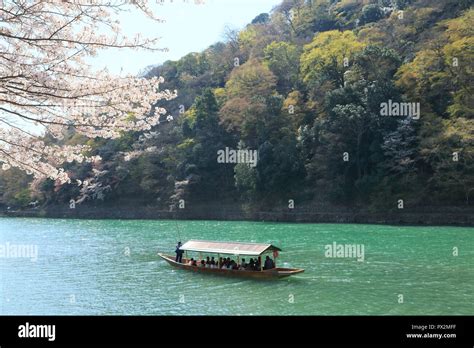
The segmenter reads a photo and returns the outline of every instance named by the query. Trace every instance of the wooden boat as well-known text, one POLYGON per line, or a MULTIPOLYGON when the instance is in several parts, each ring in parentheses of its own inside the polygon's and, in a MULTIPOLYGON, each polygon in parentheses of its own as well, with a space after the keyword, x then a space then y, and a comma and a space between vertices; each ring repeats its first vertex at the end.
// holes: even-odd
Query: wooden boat
POLYGON ((276 260, 278 253, 281 249, 271 244, 231 242, 222 242, 195 240, 190 240, 180 247, 186 254, 181 263, 175 261, 175 256, 159 253, 158 255, 172 266, 181 269, 195 272, 220 275, 231 277, 239 277, 257 279, 272 279, 281 278, 304 272, 304 269, 292 268, 286 268, 276 267, 276 260), (219 267, 215 268, 201 267, 199 264, 203 257, 204 253, 204 258, 213 254, 217 254, 217 261, 223 255, 232 255, 236 257, 239 264, 241 256, 250 257, 261 257, 261 270, 233 270, 219 267), (267 270, 263 269, 264 258, 262 256, 272 252, 275 267, 267 270), (199 256, 198 266, 193 266, 189 264, 188 252, 198 252, 199 256))

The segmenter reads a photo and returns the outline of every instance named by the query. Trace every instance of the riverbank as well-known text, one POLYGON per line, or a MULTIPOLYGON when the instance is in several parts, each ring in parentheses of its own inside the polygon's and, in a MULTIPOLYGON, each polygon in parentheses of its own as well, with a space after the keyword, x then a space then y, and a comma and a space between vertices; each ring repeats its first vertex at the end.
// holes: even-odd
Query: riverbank
POLYGON ((450 207, 446 208, 439 207, 414 211, 405 210, 384 212, 376 212, 348 210, 329 211, 302 209, 289 209, 285 211, 250 211, 238 210, 233 207, 229 208, 224 206, 218 207, 201 207, 197 209, 178 209, 174 211, 161 210, 155 207, 145 206, 141 207, 137 206, 78 206, 74 209, 62 206, 51 206, 41 208, 17 210, 6 210, 0 211, 0 216, 7 217, 31 217, 85 219, 169 219, 192 220, 255 221, 308 223, 358 223, 404 225, 428 225, 474 226, 474 213, 472 209, 450 207))

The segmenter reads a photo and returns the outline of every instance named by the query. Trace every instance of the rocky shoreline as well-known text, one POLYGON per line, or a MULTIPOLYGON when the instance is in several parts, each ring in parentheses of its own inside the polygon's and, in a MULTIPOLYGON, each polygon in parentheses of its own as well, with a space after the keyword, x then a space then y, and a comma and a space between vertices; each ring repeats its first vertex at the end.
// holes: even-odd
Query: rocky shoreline
POLYGON ((210 207, 206 209, 191 209, 172 211, 160 210, 155 207, 139 207, 135 206, 117 207, 102 207, 82 206, 75 209, 70 209, 62 207, 53 207, 19 210, 6 210, 0 211, 0 217, 31 217, 85 219, 171 219, 194 220, 229 220, 310 223, 357 223, 403 225, 427 225, 474 226, 474 211, 463 209, 456 210, 452 209, 448 210, 438 209, 431 211, 416 212, 410 211, 371 212, 345 211, 300 211, 296 210, 278 211, 252 212, 237 210, 220 209, 216 207, 210 207))

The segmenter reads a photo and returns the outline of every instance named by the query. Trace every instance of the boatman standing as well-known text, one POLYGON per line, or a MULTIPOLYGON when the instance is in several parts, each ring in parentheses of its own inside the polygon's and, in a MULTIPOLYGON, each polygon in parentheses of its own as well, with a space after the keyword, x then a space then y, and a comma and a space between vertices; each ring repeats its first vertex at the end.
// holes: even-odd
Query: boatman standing
POLYGON ((176 252, 176 257, 175 261, 181 263, 182 263, 182 259, 184 251, 179 248, 183 245, 182 244, 181 241, 179 241, 176 247, 175 254, 176 252))

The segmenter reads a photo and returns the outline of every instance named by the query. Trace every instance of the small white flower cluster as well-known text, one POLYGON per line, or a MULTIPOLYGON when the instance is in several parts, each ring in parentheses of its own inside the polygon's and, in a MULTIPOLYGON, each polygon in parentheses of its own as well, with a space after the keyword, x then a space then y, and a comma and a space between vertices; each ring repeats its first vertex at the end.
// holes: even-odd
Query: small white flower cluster
POLYGON ((17 167, 36 177, 48 177, 62 184, 71 182, 66 172, 61 168, 57 168, 59 164, 66 162, 70 163, 76 161, 80 163, 85 162, 97 162, 101 158, 97 156, 86 156, 83 154, 89 150, 88 146, 81 145, 69 146, 46 145, 43 141, 33 137, 24 137, 22 131, 14 128, 10 129, 0 128, 0 158, 3 162, 2 169, 7 170, 11 167, 17 167))
POLYGON ((93 169, 93 176, 84 181, 76 180, 77 184, 81 187, 80 193, 74 203, 76 204, 80 204, 88 200, 93 200, 97 199, 102 200, 105 198, 105 194, 111 190, 111 185, 105 185, 105 187, 101 181, 101 177, 107 174, 109 172, 106 170, 102 170, 93 169))

